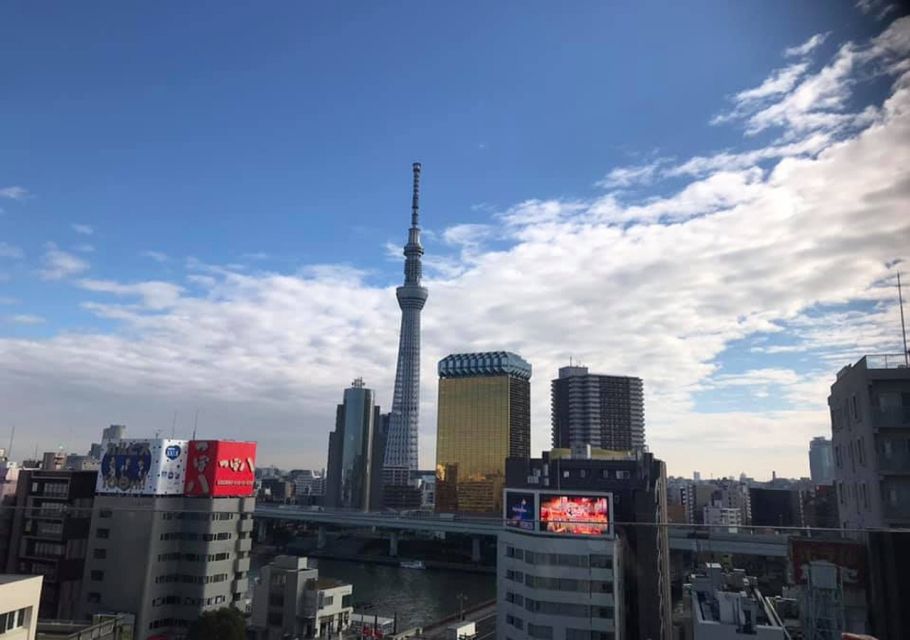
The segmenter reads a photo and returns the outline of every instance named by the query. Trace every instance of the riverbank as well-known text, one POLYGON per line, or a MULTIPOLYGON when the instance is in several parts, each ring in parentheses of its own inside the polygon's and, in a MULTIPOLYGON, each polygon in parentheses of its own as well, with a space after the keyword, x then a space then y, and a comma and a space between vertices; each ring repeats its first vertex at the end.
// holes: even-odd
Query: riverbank
MULTIPOLYGON (((353 562, 357 563, 374 564, 389 566, 401 566, 401 562, 410 558, 405 559, 363 554, 339 554, 324 550, 308 550, 301 554, 311 558, 353 562)), ((495 575, 497 568, 483 565, 450 562, 426 559, 421 561, 425 566, 426 570, 458 571, 472 573, 495 575)), ((288 552, 295 551, 289 547, 288 552)))

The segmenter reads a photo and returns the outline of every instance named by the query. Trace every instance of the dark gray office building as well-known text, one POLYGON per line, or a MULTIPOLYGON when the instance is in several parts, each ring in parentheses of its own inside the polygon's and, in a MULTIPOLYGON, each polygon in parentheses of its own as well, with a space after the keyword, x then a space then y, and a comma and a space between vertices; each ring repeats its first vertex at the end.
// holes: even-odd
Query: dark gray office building
POLYGON ((558 377, 551 384, 552 443, 554 448, 568 448, 584 445, 610 450, 630 450, 643 448, 645 444, 643 388, 642 379, 635 377, 589 374, 586 366, 560 367, 558 377))
POLYGON ((376 507, 377 479, 373 478, 380 465, 374 462, 374 457, 383 453, 376 448, 385 445, 384 423, 379 408, 375 403, 375 391, 364 387, 363 379, 358 378, 344 392, 343 403, 337 406, 335 431, 329 434, 329 444, 325 498, 326 507, 358 509, 366 511, 376 507))
POLYGON ((835 484, 842 528, 900 528, 910 526, 910 371, 903 356, 881 356, 868 355, 839 371, 828 399, 831 417, 835 484))

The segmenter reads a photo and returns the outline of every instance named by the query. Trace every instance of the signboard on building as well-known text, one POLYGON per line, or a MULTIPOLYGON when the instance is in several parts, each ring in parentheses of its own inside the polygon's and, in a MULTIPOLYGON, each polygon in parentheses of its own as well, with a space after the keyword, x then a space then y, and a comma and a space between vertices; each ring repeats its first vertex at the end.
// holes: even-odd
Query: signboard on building
POLYGON ((187 471, 185 481, 185 496, 230 497, 239 497, 250 496, 254 494, 256 443, 218 440, 194 440, 189 443, 189 454, 187 471))
POLYGON ((841 579, 845 585, 851 585, 864 586, 866 578, 866 550, 864 545, 855 542, 791 537, 789 543, 789 552, 794 583, 799 584, 805 583, 808 577, 806 568, 813 561, 827 561, 841 568, 841 579))
POLYGON ((536 496, 533 492, 506 491, 505 502, 505 523, 507 527, 512 527, 532 531, 536 530, 536 496))
POLYGON ((541 493, 539 497, 540 533, 561 534, 579 536, 606 536, 612 534, 611 504, 612 496, 601 494, 597 495, 541 493))
POLYGON ((96 493, 103 494, 146 495, 179 495, 183 493, 186 471, 188 441, 169 439, 129 439, 110 442, 103 453, 96 486, 96 493))

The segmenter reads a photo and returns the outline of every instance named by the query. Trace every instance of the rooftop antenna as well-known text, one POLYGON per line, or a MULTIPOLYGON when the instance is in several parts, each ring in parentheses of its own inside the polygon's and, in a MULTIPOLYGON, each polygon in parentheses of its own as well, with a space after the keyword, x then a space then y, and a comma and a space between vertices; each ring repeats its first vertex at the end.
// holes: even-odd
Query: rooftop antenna
POLYGON ((15 434, 17 426, 13 425, 11 431, 9 443, 9 446, 7 450, 7 459, 12 460, 12 453, 15 434))
POLYGON ((910 351, 908 351, 907 341, 907 337, 902 295, 901 275, 899 270, 897 273, 897 285, 899 296, 899 302, 903 344, 903 354, 906 366, 910 367, 910 351))
POLYGON ((417 162, 412 163, 413 177, 412 208, 412 227, 415 228, 419 226, 419 189, 420 181, 421 163, 417 162))
POLYGON ((175 410, 174 412, 172 424, 172 430, 171 435, 172 439, 175 438, 176 427, 177 415, 177 411, 175 410))
POLYGON ((197 429, 199 413, 198 407, 195 411, 194 420, 194 424, 193 428, 192 439, 195 440, 197 435, 197 429))

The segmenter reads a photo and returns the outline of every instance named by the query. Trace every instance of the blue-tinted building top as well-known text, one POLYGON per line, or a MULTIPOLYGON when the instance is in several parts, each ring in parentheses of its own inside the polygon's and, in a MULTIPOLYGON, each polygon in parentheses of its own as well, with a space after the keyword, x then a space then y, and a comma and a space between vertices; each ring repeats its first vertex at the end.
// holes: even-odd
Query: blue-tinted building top
POLYGON ((504 351, 478 353, 452 354, 441 360, 438 365, 439 376, 444 378, 459 377, 470 377, 500 375, 508 375, 527 380, 531 377, 532 365, 516 354, 504 351))

